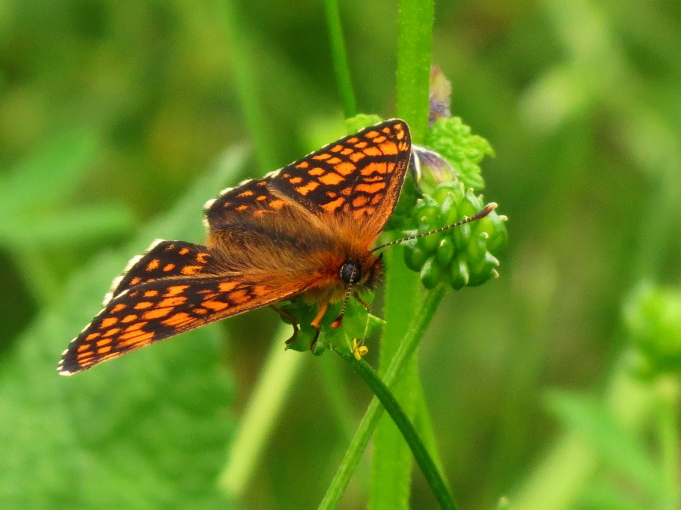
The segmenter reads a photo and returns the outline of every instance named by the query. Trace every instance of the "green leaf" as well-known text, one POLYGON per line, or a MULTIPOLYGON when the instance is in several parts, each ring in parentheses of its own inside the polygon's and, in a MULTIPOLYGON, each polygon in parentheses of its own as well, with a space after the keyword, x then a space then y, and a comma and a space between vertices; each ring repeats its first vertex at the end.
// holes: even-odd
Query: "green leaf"
POLYGON ((53 206, 73 191, 87 171, 95 156, 99 145, 99 138, 90 131, 71 130, 52 137, 12 168, 7 177, 0 181, 0 213, 3 217, 9 213, 13 217, 20 213, 30 213, 53 206))
POLYGON ((565 424, 568 428, 579 433, 603 460, 607 462, 611 469, 630 478, 651 494, 657 494, 661 489, 660 476, 652 463, 646 454, 645 446, 632 432, 624 427, 604 404, 595 398, 563 392, 552 392, 549 397, 549 405, 554 412, 565 424))
POLYGON ((226 497, 217 490, 216 480, 224 459, 232 423, 225 410, 231 398, 230 377, 219 365, 219 334, 216 326, 207 326, 68 378, 59 376, 55 369, 61 351, 95 313, 112 277, 120 272, 126 260, 155 237, 194 239, 199 238, 201 204, 225 185, 227 175, 243 163, 243 151, 232 151, 219 168, 197 183, 171 211, 148 226, 128 248, 96 258, 70 280, 62 298, 45 310, 19 339, 16 350, 5 359, 0 374, 0 444, 4 445, 0 461, 0 508, 228 508, 226 497))

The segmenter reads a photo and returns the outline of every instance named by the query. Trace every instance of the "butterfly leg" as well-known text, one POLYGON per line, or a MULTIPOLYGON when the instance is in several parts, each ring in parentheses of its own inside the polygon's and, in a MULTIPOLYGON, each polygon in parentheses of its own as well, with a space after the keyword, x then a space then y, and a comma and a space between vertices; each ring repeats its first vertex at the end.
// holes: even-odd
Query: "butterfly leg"
POLYGON ((310 325, 317 330, 314 338, 310 346, 310 350, 314 352, 317 342, 318 338, 320 334, 320 323, 322 319, 325 314, 328 307, 328 301, 321 304, 319 310, 317 314, 313 320, 310 325))
POLYGON ((354 293, 354 298, 368 311, 370 312, 371 310, 371 305, 367 303, 361 298, 357 292, 354 293))
POLYGON ((294 316, 285 312, 278 307, 274 305, 269 306, 275 311, 283 318, 291 322, 294 331, 292 337, 288 339, 285 343, 288 345, 295 341, 298 335, 299 330, 297 320, 294 316))

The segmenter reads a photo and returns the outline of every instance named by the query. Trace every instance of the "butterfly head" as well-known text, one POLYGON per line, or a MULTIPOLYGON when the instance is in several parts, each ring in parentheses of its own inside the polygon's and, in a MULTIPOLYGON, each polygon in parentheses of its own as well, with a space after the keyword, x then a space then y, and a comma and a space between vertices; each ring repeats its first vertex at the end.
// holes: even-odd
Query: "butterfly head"
POLYGON ((372 253, 368 253, 362 258, 356 258, 348 257, 342 264, 338 272, 338 276, 343 285, 359 291, 373 289, 379 283, 383 273, 383 269, 382 254, 376 256, 372 253))
POLYGON ((383 272, 382 254, 377 257, 371 257, 370 260, 361 261, 356 259, 347 259, 340 268, 339 273, 339 277, 343 284, 347 286, 359 287, 360 289, 373 289, 380 280, 383 272))

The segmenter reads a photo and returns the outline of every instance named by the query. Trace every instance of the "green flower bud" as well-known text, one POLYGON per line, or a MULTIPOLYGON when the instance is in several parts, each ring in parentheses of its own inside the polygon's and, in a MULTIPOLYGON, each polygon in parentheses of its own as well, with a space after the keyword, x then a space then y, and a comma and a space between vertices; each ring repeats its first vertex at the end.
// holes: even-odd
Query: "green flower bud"
POLYGON ((451 236, 440 239, 439 244, 438 244, 436 257, 438 264, 442 267, 446 268, 451 262, 456 252, 456 248, 453 240, 451 236))
POLYGON ((458 257, 457 257, 451 265, 450 268, 449 281, 451 285, 455 290, 459 290, 469 283, 470 277, 470 273, 467 262, 458 257))
POLYGON ((663 288, 647 284, 637 287, 625 304, 623 310, 624 322, 630 337, 634 351, 633 358, 638 360, 636 369, 640 375, 651 376, 662 373, 677 372, 681 371, 681 291, 677 288, 663 288))
POLYGON ((414 240, 409 242, 409 246, 405 242, 405 249, 403 250, 405 263, 409 269, 420 273, 421 268, 429 257, 429 253, 425 251, 416 245, 416 240, 414 240))
POLYGON ((431 256, 426 261, 422 267, 420 273, 420 278, 423 285, 428 289, 434 288, 442 279, 443 275, 443 271, 437 263, 435 257, 431 256))

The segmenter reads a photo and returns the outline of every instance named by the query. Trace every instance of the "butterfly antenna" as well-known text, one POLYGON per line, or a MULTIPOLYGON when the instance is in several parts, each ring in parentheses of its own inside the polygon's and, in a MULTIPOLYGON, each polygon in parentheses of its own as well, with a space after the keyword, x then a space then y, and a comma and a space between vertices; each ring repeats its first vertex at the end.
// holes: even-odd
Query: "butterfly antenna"
POLYGON ((380 249, 393 245, 444 231, 461 225, 482 219, 490 213, 498 206, 493 202, 488 204, 481 210, 472 216, 458 222, 446 226, 422 233, 395 240, 381 245, 373 249, 372 253, 380 249))
POLYGON ((343 303, 341 310, 337 318, 332 322, 331 327, 335 329, 341 326, 343 318, 346 312, 347 306, 350 298, 352 294, 354 277, 356 273, 356 266, 353 266, 353 269, 349 279, 349 281, 343 303))

